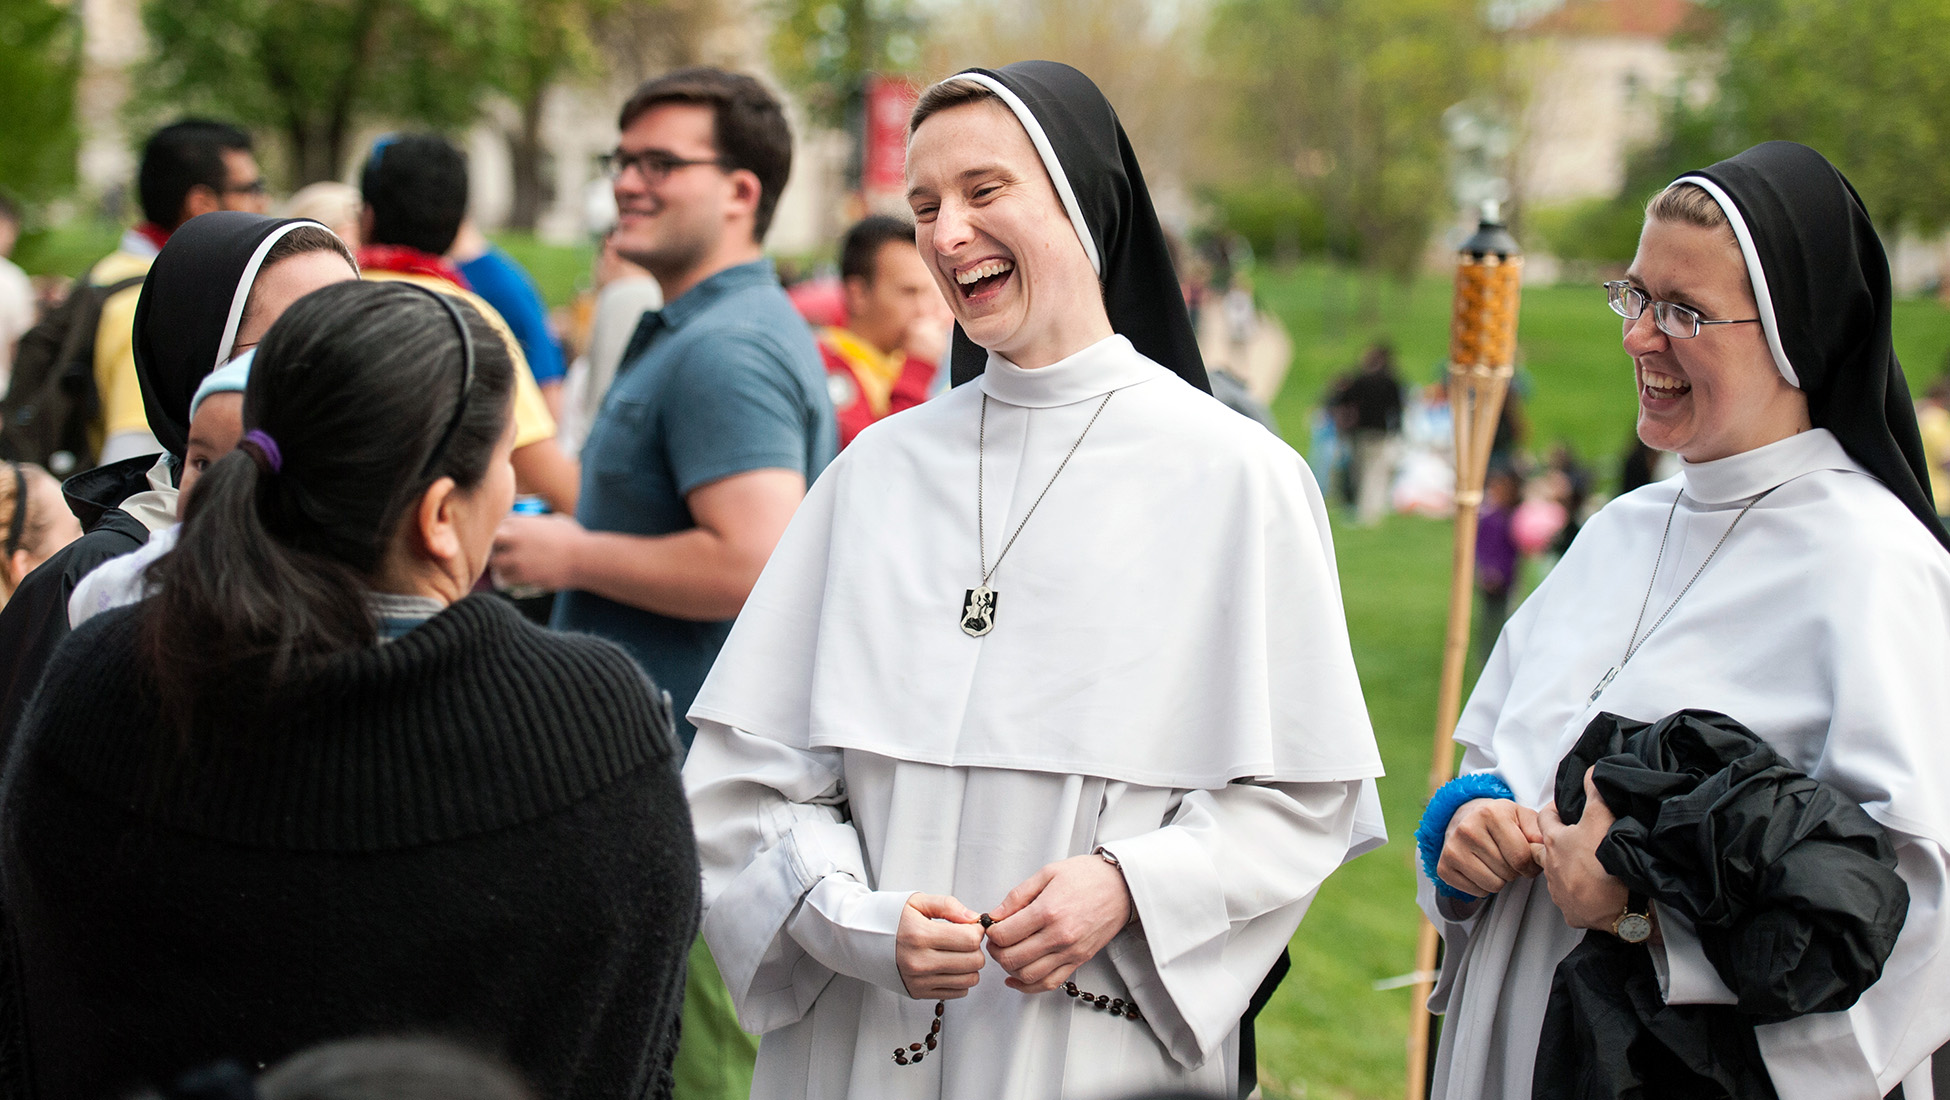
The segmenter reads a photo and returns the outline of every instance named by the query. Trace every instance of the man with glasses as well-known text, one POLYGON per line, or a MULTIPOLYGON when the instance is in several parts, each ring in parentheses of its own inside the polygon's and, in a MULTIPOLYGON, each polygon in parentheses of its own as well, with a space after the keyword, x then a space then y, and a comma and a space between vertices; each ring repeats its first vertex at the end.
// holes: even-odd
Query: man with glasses
MULTIPOLYGON (((505 582, 560 590, 552 625, 599 634, 623 646, 673 699, 677 730, 687 747, 695 730, 683 718, 768 557, 810 483, 835 455, 837 432, 819 352, 760 248, 791 166, 791 135, 779 102, 751 77, 704 67, 675 71, 642 85, 622 108, 618 149, 606 160, 620 214, 613 241, 619 254, 647 269, 660 282, 666 306, 642 318, 581 453, 582 485, 575 517, 510 517, 497 536, 493 566, 505 582)), ((728 997, 701 946, 694 954, 676 1082, 678 1097, 747 1096, 755 1045, 736 1028, 728 997)))
POLYGON ((145 144, 136 189, 145 221, 125 232, 116 251, 94 265, 85 278, 92 287, 122 287, 103 300, 94 343, 95 382, 99 398, 99 417, 91 432, 102 464, 163 451, 150 430, 134 363, 132 340, 133 321, 142 277, 172 232, 191 218, 220 209, 265 214, 269 206, 264 180, 254 159, 252 139, 246 131, 224 122, 189 118, 157 130, 145 144))

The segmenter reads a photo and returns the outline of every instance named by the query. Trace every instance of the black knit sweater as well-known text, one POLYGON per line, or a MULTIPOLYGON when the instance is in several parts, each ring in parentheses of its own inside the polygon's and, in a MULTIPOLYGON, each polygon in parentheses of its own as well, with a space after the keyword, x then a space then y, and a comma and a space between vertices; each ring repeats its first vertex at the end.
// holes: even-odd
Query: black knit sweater
POLYGON ((699 900, 699 865, 669 725, 642 674, 623 652, 594 638, 547 633, 492 596, 464 599, 392 644, 340 655, 301 688, 283 692, 257 729, 183 739, 164 727, 137 667, 141 607, 99 615, 63 642, 23 726, 0 791, 0 896, 11 965, 0 994, 17 999, 27 1094, 42 1100, 99 1100, 222 1057, 264 1065, 320 1040, 361 1034, 441 1034, 503 1056, 551 1100, 666 1096, 699 900))

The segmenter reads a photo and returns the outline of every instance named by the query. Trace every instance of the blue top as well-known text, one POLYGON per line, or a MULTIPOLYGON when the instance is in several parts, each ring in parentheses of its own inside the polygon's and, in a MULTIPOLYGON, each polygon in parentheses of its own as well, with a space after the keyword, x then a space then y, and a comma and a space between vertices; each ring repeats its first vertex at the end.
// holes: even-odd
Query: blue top
POLYGON ((474 292, 487 301, 506 321, 523 350, 534 378, 539 385, 560 381, 566 372, 562 351, 548 325, 545 305, 531 276, 514 258, 497 246, 490 244, 488 251, 476 258, 458 265, 474 292))
MULTIPOLYGON (((582 451, 582 480, 576 518, 586 529, 659 536, 696 527, 685 497, 700 486, 755 469, 798 470, 810 484, 837 453, 837 429, 819 353, 810 330, 780 287, 769 259, 721 270, 639 322, 582 451)), ((624 647, 672 698, 679 734, 687 748, 696 731, 684 717, 729 632, 731 621, 701 622, 670 618, 573 589, 559 594, 552 618, 554 628, 594 632, 624 647)))

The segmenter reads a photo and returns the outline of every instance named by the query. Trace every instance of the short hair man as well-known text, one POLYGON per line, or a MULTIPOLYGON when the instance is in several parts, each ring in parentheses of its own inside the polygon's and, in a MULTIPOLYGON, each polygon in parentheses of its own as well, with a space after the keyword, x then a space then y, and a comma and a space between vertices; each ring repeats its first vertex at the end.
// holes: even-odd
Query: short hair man
POLYGON ((468 301, 505 338, 516 367, 514 467, 520 491, 541 495, 557 511, 572 512, 575 506, 579 473, 555 441, 556 425, 535 382, 518 339, 495 307, 474 293, 465 276, 445 258, 465 218, 469 194, 468 168, 464 155, 446 139, 432 133, 384 137, 373 146, 360 177, 365 206, 361 218, 360 266, 365 279, 407 281, 468 301))
POLYGON ((746 1026, 764 1032, 753 1095, 761 1100, 852 1095, 1030 1098, 1174 1092, 1240 1096, 1241 1019, 1327 873, 1382 836, 1372 779, 1382 771, 1346 638, 1324 506, 1300 456, 1212 399, 1160 226, 1111 105, 1083 74, 1052 62, 969 71, 921 95, 910 130, 907 182, 920 254, 959 322, 954 372, 979 377, 862 435, 821 480, 794 520, 690 713, 699 730, 684 771, 706 882, 704 932, 746 1026))
MULTIPOLYGON (((663 288, 664 308, 643 315, 582 451, 582 490, 575 517, 511 517, 501 528, 492 564, 506 581, 560 589, 552 625, 600 634, 622 645, 674 700, 678 731, 687 747, 694 731, 684 715, 766 561, 810 484, 836 452, 836 429, 818 351, 760 248, 791 166, 791 135, 780 103, 753 78, 707 67, 675 71, 641 85, 621 110, 619 145, 608 161, 620 216, 613 239, 618 253, 648 270, 663 288)), ((678 1056, 679 1095, 746 1095, 752 1054, 731 1018, 729 1002, 700 945, 687 992, 685 1039, 678 1056)))
POLYGON ((842 448, 871 423, 923 402, 930 393, 946 343, 948 308, 914 245, 914 225, 901 218, 873 214, 853 226, 843 238, 840 261, 847 324, 823 328, 818 340, 828 375, 829 392, 838 420, 842 448))
MULTIPOLYGON (((269 207, 264 180, 255 160, 251 135, 232 124, 190 117, 157 130, 144 145, 136 188, 144 220, 123 235, 117 250, 91 267, 88 278, 93 285, 107 286, 145 274, 162 246, 179 226, 198 215, 222 209, 264 214, 269 207)), ((135 368, 132 341, 133 319, 141 288, 137 284, 109 297, 103 304, 94 345, 95 378, 101 411, 98 426, 100 465, 163 450, 151 432, 135 368)))

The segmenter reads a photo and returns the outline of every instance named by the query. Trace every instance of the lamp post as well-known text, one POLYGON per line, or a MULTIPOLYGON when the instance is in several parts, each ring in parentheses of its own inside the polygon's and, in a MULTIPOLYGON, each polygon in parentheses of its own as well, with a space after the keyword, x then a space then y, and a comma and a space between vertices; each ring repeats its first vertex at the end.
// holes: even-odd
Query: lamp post
MULTIPOLYGON (((1428 787, 1430 796, 1454 776, 1453 735, 1460 711, 1473 603, 1476 534, 1491 448, 1514 368, 1522 262, 1520 248, 1499 219, 1496 202, 1485 202, 1477 231, 1461 246, 1457 257, 1449 364, 1449 402, 1455 429, 1455 506, 1452 581, 1428 787)), ((1423 1100, 1427 1092, 1431 1029, 1426 1003, 1432 988, 1438 944, 1436 928, 1424 916, 1419 931, 1408 1043, 1408 1099, 1423 1100)))

